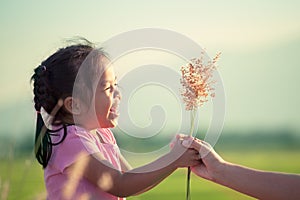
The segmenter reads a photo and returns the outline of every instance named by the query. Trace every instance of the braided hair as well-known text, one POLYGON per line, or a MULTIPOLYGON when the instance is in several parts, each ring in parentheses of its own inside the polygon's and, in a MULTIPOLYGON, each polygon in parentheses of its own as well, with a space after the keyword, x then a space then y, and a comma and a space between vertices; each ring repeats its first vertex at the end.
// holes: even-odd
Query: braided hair
POLYGON ((34 73, 30 79, 33 83, 34 103, 35 110, 37 111, 37 117, 35 137, 35 154, 39 163, 45 168, 47 165, 52 153, 52 146, 60 144, 65 138, 67 134, 67 126, 69 125, 66 119, 72 116, 63 106, 63 101, 67 96, 72 96, 73 86, 79 69, 82 63, 94 48, 92 44, 88 42, 87 44, 81 44, 73 45, 60 49, 41 63, 38 67, 34 69, 34 73), (52 124, 59 128, 55 130, 51 130, 45 126, 41 113, 41 109, 43 109, 53 117, 52 124), (64 133, 59 142, 55 143, 51 142, 51 136, 61 136, 55 133, 63 129, 64 133))

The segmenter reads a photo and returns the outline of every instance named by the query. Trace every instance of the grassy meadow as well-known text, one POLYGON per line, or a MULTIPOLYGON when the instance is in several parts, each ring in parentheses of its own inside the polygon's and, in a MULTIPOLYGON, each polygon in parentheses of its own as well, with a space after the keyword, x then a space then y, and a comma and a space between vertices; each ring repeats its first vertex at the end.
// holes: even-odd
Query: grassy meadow
MULTIPOLYGON (((46 194, 43 179, 43 173, 42 169, 34 159, 33 156, 24 156, 16 158, 11 157, 6 159, 2 158, 0 164, 0 183, 1 199, 15 200, 16 199, 30 200, 45 199, 46 194)), ((233 151, 229 150, 219 151, 223 158, 229 161, 256 168, 266 170, 270 170, 297 173, 300 173, 300 150, 276 149, 272 150, 257 150, 253 151, 245 150, 233 151)), ((186 175, 186 169, 179 169, 155 188, 141 195, 128 198, 130 200, 166 199, 179 200, 185 199, 186 175)), ((192 175, 191 190, 192 199, 210 199, 214 200, 218 199, 223 200, 239 199, 240 200, 253 199, 242 194, 199 178, 192 175)))

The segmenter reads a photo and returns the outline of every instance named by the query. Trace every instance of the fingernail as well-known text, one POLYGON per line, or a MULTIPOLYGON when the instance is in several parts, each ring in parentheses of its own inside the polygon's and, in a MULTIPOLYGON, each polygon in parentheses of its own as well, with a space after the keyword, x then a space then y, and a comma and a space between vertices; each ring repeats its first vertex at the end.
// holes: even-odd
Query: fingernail
POLYGON ((191 143, 189 142, 191 141, 184 140, 183 142, 182 140, 182 145, 185 147, 189 147, 191 143))

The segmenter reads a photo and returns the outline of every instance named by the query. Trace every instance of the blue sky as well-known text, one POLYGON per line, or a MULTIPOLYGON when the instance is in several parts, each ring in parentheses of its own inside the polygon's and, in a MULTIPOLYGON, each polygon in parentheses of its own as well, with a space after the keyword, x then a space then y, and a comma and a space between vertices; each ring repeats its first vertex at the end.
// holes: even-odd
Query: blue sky
POLYGON ((30 0, 26 1, 2 0, 0 4, 0 24, 1 28, 0 47, 1 58, 0 62, 1 70, 0 79, 1 89, 0 110, 1 118, 0 133, 13 128, 18 130, 34 128, 34 113, 31 109, 31 89, 29 81, 33 68, 58 48, 64 45, 63 40, 75 36, 82 36, 94 42, 102 42, 117 34, 139 28, 150 27, 169 29, 185 35, 206 48, 209 54, 213 56, 216 52, 221 51, 222 55, 219 64, 225 87, 227 99, 225 128, 248 128, 263 127, 275 129, 285 127, 300 130, 299 120, 300 84, 299 74, 300 34, 300 2, 295 0, 279 1, 239 1, 235 0, 221 1, 137 1, 101 1, 97 0, 80 2, 55 0, 46 2, 30 0))

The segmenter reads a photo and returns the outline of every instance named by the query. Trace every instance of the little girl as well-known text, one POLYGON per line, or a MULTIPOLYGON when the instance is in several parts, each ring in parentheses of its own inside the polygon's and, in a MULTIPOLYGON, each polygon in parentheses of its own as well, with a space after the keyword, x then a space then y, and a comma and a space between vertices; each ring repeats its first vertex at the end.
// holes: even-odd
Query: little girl
POLYGON ((44 167, 44 177, 49 199, 120 199, 146 191, 155 186, 179 167, 193 166, 199 163, 198 151, 184 148, 178 140, 173 148, 166 154, 149 164, 132 170, 120 153, 114 137, 110 129, 116 126, 118 115, 118 103, 121 97, 117 87, 117 83, 114 71, 106 54, 100 49, 95 49, 91 43, 68 46, 60 49, 40 64, 35 70, 31 79, 34 83, 34 100, 37 117, 35 145, 36 160, 44 167), (79 75, 79 71, 83 76, 79 75))

